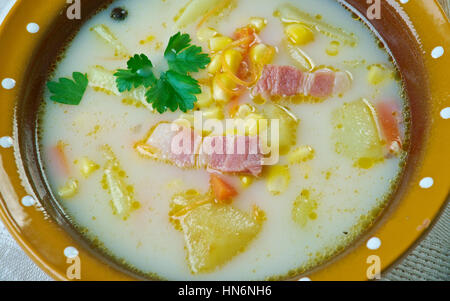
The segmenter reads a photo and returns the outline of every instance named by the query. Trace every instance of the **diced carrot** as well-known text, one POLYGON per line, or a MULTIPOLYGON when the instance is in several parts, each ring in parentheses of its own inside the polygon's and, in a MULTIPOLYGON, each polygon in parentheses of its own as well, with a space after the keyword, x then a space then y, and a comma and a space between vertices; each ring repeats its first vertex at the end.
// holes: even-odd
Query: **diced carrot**
POLYGON ((63 142, 62 141, 58 141, 56 145, 51 148, 50 153, 55 163, 54 166, 56 167, 56 171, 59 173, 64 176, 68 176, 70 171, 69 165, 68 162, 65 151, 65 146, 63 142))
POLYGON ((382 132, 384 138, 390 151, 395 153, 399 151, 402 145, 401 134, 400 134, 398 118, 400 113, 397 104, 393 101, 385 101, 377 104, 376 109, 378 116, 379 122, 382 132))
POLYGON ((211 174, 210 183, 212 190, 216 200, 217 201, 228 204, 231 203, 233 197, 237 196, 237 192, 233 187, 218 176, 214 174, 211 174))
POLYGON ((249 49, 257 40, 257 36, 255 31, 252 27, 248 26, 244 27, 243 27, 236 30, 234 34, 234 39, 237 40, 248 38, 248 42, 242 45, 241 47, 245 49, 249 49))

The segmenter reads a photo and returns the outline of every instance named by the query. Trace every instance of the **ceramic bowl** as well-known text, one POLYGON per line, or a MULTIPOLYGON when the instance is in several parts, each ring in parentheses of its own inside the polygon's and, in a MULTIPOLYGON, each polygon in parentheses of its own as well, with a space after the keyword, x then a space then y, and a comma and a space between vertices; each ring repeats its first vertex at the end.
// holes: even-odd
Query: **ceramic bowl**
MULTIPOLYGON (((128 270, 116 263, 87 242, 70 224, 58 204, 52 197, 42 172, 37 152, 37 110, 42 99, 42 88, 49 70, 55 62, 58 55, 86 20, 111 1, 101 0, 81 0, 82 20, 69 20, 66 16, 67 5, 65 0, 17 0, 0 28, 0 197, 0 217, 11 233, 26 252, 42 269, 55 279, 66 280, 70 278, 70 268, 76 260, 80 259, 82 280, 127 280, 142 279, 141 275, 128 270)), ((449 194, 450 182, 450 92, 448 74, 450 67, 450 24, 441 7, 434 0, 382 0, 382 19, 367 20, 365 16, 370 4, 362 0, 338 1, 362 18, 387 45, 400 70, 411 106, 411 137, 409 155, 402 180, 387 208, 382 212, 374 224, 354 244, 326 263, 302 275, 297 276, 295 280, 306 277, 312 280, 367 280, 372 264, 378 260, 382 271, 386 271, 423 237, 445 205, 449 194)))

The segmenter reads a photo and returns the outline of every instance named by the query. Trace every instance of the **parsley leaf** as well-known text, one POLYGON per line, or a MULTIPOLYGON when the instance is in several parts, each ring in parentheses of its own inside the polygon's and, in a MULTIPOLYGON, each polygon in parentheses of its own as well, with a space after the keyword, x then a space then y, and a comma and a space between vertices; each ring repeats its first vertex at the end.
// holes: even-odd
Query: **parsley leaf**
POLYGON ((59 82, 53 82, 51 81, 47 83, 47 87, 52 94, 50 99, 56 102, 69 105, 78 105, 81 101, 88 85, 88 80, 87 75, 79 72, 74 72, 72 76, 74 80, 67 78, 59 78, 59 82))
POLYGON ((201 47, 190 44, 191 40, 190 35, 178 33, 171 37, 164 55, 170 70, 161 73, 158 80, 153 73, 153 65, 149 58, 144 54, 136 55, 127 62, 128 69, 119 69, 115 74, 117 87, 120 92, 128 91, 141 86, 148 88, 146 95, 147 101, 161 114, 169 110, 174 112, 178 109, 184 112, 192 110, 197 99, 196 95, 201 93, 201 88, 197 80, 191 77, 188 73, 193 72, 197 72, 201 69, 205 69, 211 60, 207 54, 203 54, 201 47))
POLYGON ((194 108, 194 104, 197 100, 196 94, 200 94, 201 90, 198 81, 187 75, 170 70, 162 74, 157 84, 150 89, 146 94, 147 101, 161 114, 165 112, 169 109, 174 112, 179 108, 181 111, 186 112, 194 108))
POLYGON ((190 36, 187 34, 182 34, 179 32, 170 38, 170 40, 164 54, 165 59, 166 59, 171 70, 184 74, 191 72, 197 72, 201 69, 205 69, 207 65, 212 61, 207 54, 203 54, 201 47, 196 46, 190 44, 191 40, 190 36))
POLYGON ((114 74, 116 77, 116 82, 119 92, 131 91, 133 88, 137 88, 142 85, 148 88, 149 87, 154 85, 157 80, 153 72, 153 64, 145 54, 136 55, 130 59, 127 63, 128 69, 120 69, 114 74))

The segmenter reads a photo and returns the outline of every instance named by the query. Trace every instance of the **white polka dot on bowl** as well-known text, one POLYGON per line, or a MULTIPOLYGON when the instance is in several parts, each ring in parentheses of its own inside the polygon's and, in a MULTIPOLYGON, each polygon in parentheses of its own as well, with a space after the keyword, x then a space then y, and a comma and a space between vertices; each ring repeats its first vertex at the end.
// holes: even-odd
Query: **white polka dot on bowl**
POLYGON ((34 34, 38 32, 40 28, 38 24, 34 23, 29 23, 26 28, 29 33, 34 34))
POLYGON ((36 202, 36 200, 31 196, 27 196, 23 197, 21 201, 22 205, 26 207, 30 207, 33 206, 36 202))
POLYGON ((441 110, 440 114, 443 119, 450 119, 450 107, 446 107, 448 108, 443 108, 445 109, 441 110))
POLYGON ((434 181, 433 178, 429 177, 426 177, 421 180, 419 184, 421 188, 425 189, 429 189, 430 188, 434 185, 434 181))
POLYGON ((4 89, 9 90, 13 89, 15 87, 16 83, 16 81, 14 79, 10 78, 6 78, 4 79, 3 79, 1 84, 4 89))
POLYGON ((381 240, 377 237, 373 237, 368 240, 366 245, 368 249, 372 250, 376 250, 380 248, 381 246, 381 240))
POLYGON ((408 3, 410 1, 408 0, 400 0, 401 3, 404 4, 408 3))
POLYGON ((5 148, 9 148, 13 146, 13 139, 11 137, 7 136, 3 137, 0 137, 0 147, 5 148))
POLYGON ((79 253, 77 249, 75 247, 69 246, 64 249, 64 255, 68 258, 72 258, 70 259, 77 257, 79 253))
POLYGON ((311 281, 311 279, 307 277, 302 277, 304 278, 301 278, 297 281, 311 281))
POLYGON ((437 46, 439 47, 436 47, 432 50, 431 55, 434 59, 436 59, 442 57, 444 53, 444 48, 441 46, 437 46))

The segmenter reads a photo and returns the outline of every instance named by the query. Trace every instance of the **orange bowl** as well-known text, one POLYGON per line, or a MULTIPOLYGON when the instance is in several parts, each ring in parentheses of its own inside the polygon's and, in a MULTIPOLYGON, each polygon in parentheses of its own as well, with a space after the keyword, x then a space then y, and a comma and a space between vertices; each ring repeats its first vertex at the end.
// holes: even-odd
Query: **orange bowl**
MULTIPOLYGON (((17 0, 0 28, 0 55, 2 59, 0 97, 0 217, 11 233, 26 252, 44 271, 57 280, 70 280, 70 266, 74 264, 73 253, 82 261, 82 280, 130 280, 141 279, 140 275, 127 270, 98 252, 69 225, 65 224, 57 209, 49 205, 51 198, 43 187, 45 181, 41 174, 35 148, 36 126, 36 114, 47 72, 65 43, 76 33, 81 24, 100 8, 112 1, 105 0, 82 0, 82 20, 69 21, 65 16, 66 0, 39 0, 31 1, 17 0)), ((382 0, 382 19, 369 21, 363 18, 387 45, 400 70, 411 106, 411 137, 409 153, 403 178, 390 203, 373 225, 350 247, 326 263, 294 279, 308 276, 311 280, 367 280, 374 258, 379 259, 382 272, 390 267, 413 247, 427 231, 446 204, 450 188, 450 138, 450 95, 448 73, 450 66, 450 24, 442 9, 436 1, 426 0, 382 0)), ((363 16, 370 5, 361 0, 337 0, 357 15, 363 16)))

